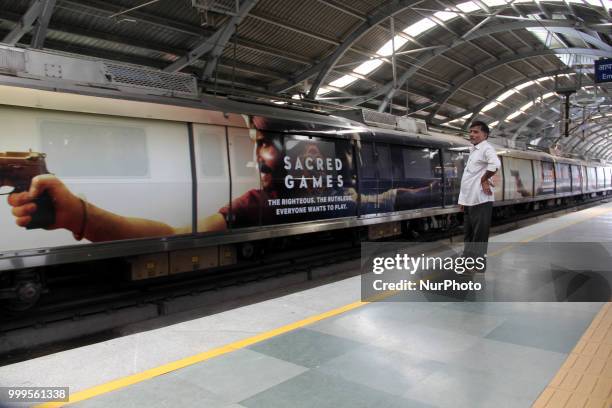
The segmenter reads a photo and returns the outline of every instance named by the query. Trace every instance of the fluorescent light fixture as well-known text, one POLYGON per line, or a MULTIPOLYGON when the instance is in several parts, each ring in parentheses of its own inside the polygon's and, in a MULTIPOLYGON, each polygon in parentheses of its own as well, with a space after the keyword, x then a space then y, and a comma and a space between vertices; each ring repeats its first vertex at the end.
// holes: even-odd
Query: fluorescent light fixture
POLYGON ((487 6, 492 7, 501 6, 505 6, 507 3, 503 0, 483 0, 483 1, 487 6))
POLYGON ((498 106, 498 103, 494 101, 488 104, 482 108, 481 112, 486 112, 498 106))
POLYGON ((461 119, 467 119, 471 117, 472 115, 472 113, 469 113, 461 117, 461 119))
POLYGON ((344 76, 337 79, 330 83, 328 84, 331 86, 338 88, 342 88, 356 81, 358 78, 355 77, 350 75, 344 75, 344 76))
MULTIPOLYGON (((377 52, 378 55, 385 56, 391 56, 393 53, 393 42, 394 41, 390 40, 382 46, 377 52)), ((401 36, 397 35, 394 37, 395 49, 396 51, 408 42, 408 40, 401 36)))
POLYGON ((510 89, 499 96, 496 100, 497 102, 501 102, 503 101, 514 94, 516 92, 514 89, 510 89))
POLYGON ((329 93, 333 91, 333 90, 328 88, 322 87, 320 87, 317 92, 317 95, 321 95, 329 93))
POLYGON ((523 112, 519 110, 511 114, 507 117, 505 121, 509 121, 515 118, 523 113, 523 112))
POLYGON ((354 72, 362 75, 366 75, 378 68, 383 62, 382 60, 376 59, 372 59, 361 64, 356 68, 352 71, 354 72))
POLYGON ((499 123, 499 121, 494 121, 496 122, 493 122, 488 125, 490 128, 493 127, 497 126, 499 123))
POLYGON ((433 16, 442 21, 445 22, 459 16, 456 13, 447 11, 440 11, 435 13, 434 12, 433 16))
POLYGON ((475 3, 471 1, 467 1, 456 5, 457 8, 466 13, 469 13, 474 11, 481 10, 481 8, 475 3))
POLYGON ((520 108, 521 111, 525 111, 529 109, 534 104, 533 102, 529 102, 521 107, 520 108))
POLYGON ((436 26, 435 22, 427 18, 424 18, 420 20, 404 29, 403 32, 411 36, 415 37, 428 30, 436 26))
POLYGON ((547 94, 542 95, 542 99, 546 99, 550 97, 555 96, 555 93, 553 92, 548 92, 550 93, 545 93, 547 94))

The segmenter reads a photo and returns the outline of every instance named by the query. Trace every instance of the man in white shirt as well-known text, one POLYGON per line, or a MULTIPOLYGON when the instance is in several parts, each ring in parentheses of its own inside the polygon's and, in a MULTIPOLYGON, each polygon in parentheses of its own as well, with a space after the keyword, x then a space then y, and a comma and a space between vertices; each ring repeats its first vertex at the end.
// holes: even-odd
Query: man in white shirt
MULTIPOLYGON (((486 253, 494 198, 493 186, 490 179, 498 170, 502 166, 493 146, 488 143, 489 128, 484 122, 476 121, 470 125, 470 141, 473 145, 462 178, 458 203, 464 211, 464 257, 485 257, 486 253)), ((476 272, 484 272, 485 268, 475 268, 476 272)))

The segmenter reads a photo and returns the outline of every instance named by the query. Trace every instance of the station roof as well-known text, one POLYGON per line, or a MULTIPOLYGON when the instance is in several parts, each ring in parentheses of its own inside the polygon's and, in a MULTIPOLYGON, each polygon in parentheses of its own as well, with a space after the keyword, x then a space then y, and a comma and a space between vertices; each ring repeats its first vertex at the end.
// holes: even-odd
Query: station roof
POLYGON ((356 106, 424 119, 431 124, 465 130, 473 120, 482 120, 492 125, 496 135, 544 147, 561 146, 563 151, 612 158, 612 84, 594 84, 593 63, 597 58, 612 58, 612 0, 223 0, 0 0, 0 41, 14 45, 49 49, 152 67, 171 72, 185 71, 196 75, 207 92, 246 94, 282 103, 315 102, 344 109, 356 106), (579 90, 570 99, 572 120, 569 139, 561 136, 562 90, 579 90))

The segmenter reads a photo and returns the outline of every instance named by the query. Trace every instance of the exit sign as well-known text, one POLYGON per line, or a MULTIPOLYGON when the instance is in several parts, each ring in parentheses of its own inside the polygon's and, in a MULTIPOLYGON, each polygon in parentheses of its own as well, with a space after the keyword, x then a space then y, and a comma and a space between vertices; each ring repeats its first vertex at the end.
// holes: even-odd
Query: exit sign
POLYGON ((595 60, 595 82, 599 83, 606 82, 612 82, 612 58, 606 59, 595 60))

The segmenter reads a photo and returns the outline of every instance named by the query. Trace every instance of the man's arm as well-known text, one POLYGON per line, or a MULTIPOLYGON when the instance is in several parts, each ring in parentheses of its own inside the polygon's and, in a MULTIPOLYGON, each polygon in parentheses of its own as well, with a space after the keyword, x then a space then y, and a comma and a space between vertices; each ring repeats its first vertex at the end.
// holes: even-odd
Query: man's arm
POLYGON ((219 213, 216 213, 208 217, 198 221, 198 232, 223 231, 227 230, 227 223, 223 214, 219 213))
POLYGON ((164 223, 145 219, 121 216, 100 208, 90 203, 86 203, 76 196, 56 177, 52 175, 44 175, 33 178, 30 190, 26 192, 11 194, 8 199, 9 204, 13 207, 12 212, 16 219, 16 224, 22 227, 27 226, 36 210, 36 204, 32 201, 46 190, 54 201, 57 222, 46 229, 66 229, 70 231, 76 236, 80 235, 92 242, 96 242, 149 237, 171 236, 177 233, 172 227, 164 223))
POLYGON ((497 172, 497 170, 493 171, 487 170, 483 176, 481 178, 481 185, 484 192, 488 195, 492 195, 493 193, 491 189, 491 183, 489 179, 497 172))
POLYGON ((488 195, 492 195, 491 185, 490 178, 494 176, 501 165, 500 161, 494 149, 493 148, 489 148, 485 150, 485 158, 487 161, 487 169, 481 178, 481 185, 484 192, 488 195))

